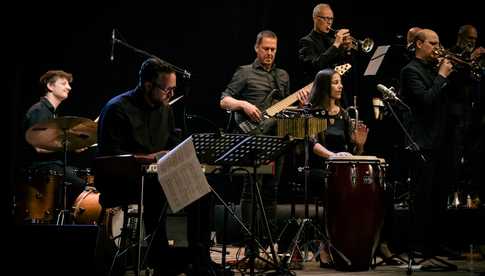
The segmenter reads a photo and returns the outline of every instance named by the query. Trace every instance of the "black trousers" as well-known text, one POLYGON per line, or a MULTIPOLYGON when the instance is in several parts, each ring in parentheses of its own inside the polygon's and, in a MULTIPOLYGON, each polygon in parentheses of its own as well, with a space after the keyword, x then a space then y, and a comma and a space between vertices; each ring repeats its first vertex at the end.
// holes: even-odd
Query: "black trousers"
POLYGON ((434 150, 422 151, 427 161, 423 161, 418 155, 414 156, 414 165, 412 168, 412 174, 410 186, 410 230, 410 246, 428 255, 433 254, 433 249, 437 247, 444 239, 442 235, 445 226, 444 221, 444 217, 447 206, 447 194, 448 188, 444 180, 446 175, 442 169, 444 160, 440 151, 434 150))

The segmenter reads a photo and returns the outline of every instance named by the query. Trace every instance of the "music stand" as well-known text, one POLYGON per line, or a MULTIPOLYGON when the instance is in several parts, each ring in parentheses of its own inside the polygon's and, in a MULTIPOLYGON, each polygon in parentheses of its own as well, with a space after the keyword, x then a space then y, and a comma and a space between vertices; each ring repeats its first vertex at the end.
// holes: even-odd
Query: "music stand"
MULTIPOLYGON (((250 249, 249 260, 250 275, 254 275, 255 263, 255 259, 258 258, 270 265, 281 275, 288 272, 287 268, 281 267, 277 257, 267 217, 263 207, 263 203, 257 182, 257 170, 260 165, 269 163, 279 157, 293 145, 293 141, 287 137, 269 136, 262 135, 258 136, 252 136, 245 134, 221 134, 203 133, 192 135, 193 141, 199 161, 211 165, 242 166, 251 166, 253 175, 251 183, 252 187, 252 212, 250 229, 249 230, 211 186, 211 190, 251 238, 249 244, 250 249), (263 219, 265 230, 268 235, 270 246, 272 261, 262 258, 257 253, 258 246, 266 252, 263 247, 254 234, 254 230, 257 212, 256 206, 258 205, 263 219)), ((225 250, 222 251, 223 257, 226 253, 225 250)), ((226 269, 224 263, 222 268, 226 269)))
MULTIPOLYGON (((414 209, 413 196, 411 192, 411 187, 415 185, 411 182, 415 181, 415 175, 411 172, 410 180, 408 184, 409 188, 408 207, 408 253, 407 269, 406 274, 411 275, 413 271, 413 264, 418 265, 428 260, 434 260, 446 266, 444 267, 440 267, 440 271, 457 271, 457 266, 451 263, 445 261, 441 259, 436 256, 421 256, 423 259, 416 263, 414 256, 417 255, 421 255, 414 251, 410 243, 412 220, 414 216, 414 209)), ((397 115, 389 101, 394 99, 384 97, 384 104, 389 110, 408 140, 410 145, 409 146, 410 151, 415 154, 417 160, 419 159, 423 162, 427 162, 427 160, 423 154, 418 144, 414 140, 406 128, 397 115)), ((396 254, 388 258, 398 257, 398 254, 396 254)), ((409 109, 408 105, 403 106, 407 109, 409 109)), ((399 103, 404 104, 399 101, 399 103)))

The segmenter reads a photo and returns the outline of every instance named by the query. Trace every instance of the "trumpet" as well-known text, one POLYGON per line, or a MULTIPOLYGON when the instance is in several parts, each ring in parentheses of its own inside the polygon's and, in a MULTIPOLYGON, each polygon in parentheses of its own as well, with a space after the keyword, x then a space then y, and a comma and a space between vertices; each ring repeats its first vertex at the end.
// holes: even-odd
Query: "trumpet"
MULTIPOLYGON (((352 43, 351 48, 358 51, 360 50, 365 53, 367 53, 371 52, 374 47, 374 41, 370 38, 366 38, 362 40, 359 40, 351 36, 350 36, 352 43)), ((329 27, 330 31, 331 31, 335 33, 339 30, 332 29, 334 28, 329 27)))

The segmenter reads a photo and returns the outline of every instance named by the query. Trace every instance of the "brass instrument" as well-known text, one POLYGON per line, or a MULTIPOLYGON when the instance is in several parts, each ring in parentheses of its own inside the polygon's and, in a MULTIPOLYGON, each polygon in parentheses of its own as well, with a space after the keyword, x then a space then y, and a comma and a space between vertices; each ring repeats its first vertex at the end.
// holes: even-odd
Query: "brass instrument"
POLYGON ((462 58, 459 55, 452 52, 442 47, 438 47, 434 49, 433 48, 433 53, 438 57, 446 58, 452 62, 452 64, 456 65, 456 64, 464 66, 470 69, 471 74, 473 79, 479 80, 481 79, 482 71, 483 73, 483 68, 481 68, 480 63, 478 60, 473 60, 469 61, 462 58))
MULTIPOLYGON (((352 49, 356 50, 357 51, 361 50, 362 51, 365 53, 367 53, 371 52, 374 47, 374 41, 370 38, 366 38, 362 40, 359 40, 351 36, 350 37, 352 41, 352 49)), ((335 33, 339 30, 332 29, 330 26, 329 29, 333 32, 335 33)))
MULTIPOLYGON (((349 106, 346 110, 347 111, 352 110, 354 111, 355 119, 351 119, 352 125, 352 129, 354 132, 357 128, 359 123, 359 114, 357 106, 357 96, 354 96, 354 104, 353 106, 349 106)), ((350 114, 349 115, 350 117, 350 114)))
POLYGON ((467 61, 463 59, 456 54, 442 47, 438 47, 433 49, 433 53, 438 57, 440 57, 448 59, 454 64, 458 64, 465 65, 471 68, 473 67, 473 63, 471 61, 467 61))

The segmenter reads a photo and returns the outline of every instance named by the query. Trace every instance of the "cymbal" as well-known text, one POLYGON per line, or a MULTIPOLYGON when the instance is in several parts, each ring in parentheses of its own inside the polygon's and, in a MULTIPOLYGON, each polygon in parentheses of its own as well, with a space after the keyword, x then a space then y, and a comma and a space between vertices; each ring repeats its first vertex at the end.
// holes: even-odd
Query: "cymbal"
POLYGON ((27 130, 25 137, 28 143, 35 147, 53 151, 64 151, 64 145, 66 145, 67 151, 72 151, 92 145, 96 142, 97 127, 97 123, 87 118, 72 116, 66 116, 64 117, 60 117, 36 124, 27 130))

